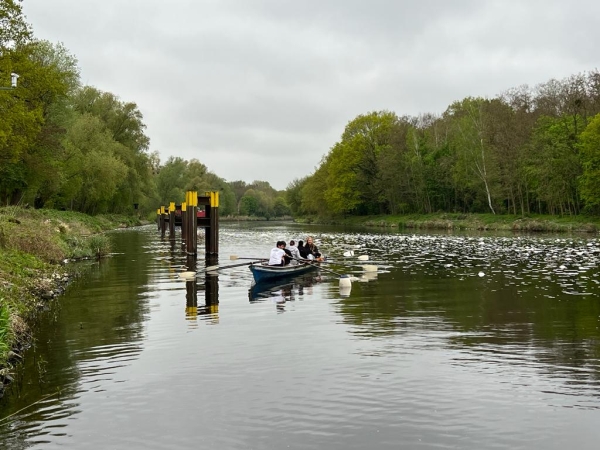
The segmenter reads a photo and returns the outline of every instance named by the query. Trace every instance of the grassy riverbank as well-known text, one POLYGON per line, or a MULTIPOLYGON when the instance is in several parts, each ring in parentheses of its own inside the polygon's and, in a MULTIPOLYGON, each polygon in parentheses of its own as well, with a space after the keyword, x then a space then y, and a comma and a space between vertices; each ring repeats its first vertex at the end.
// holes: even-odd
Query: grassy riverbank
POLYGON ((88 258, 97 258, 107 255, 110 251, 110 239, 101 232, 108 230, 140 224, 137 219, 111 215, 95 216, 66 211, 24 209, 18 207, 0 207, 0 369, 0 381, 6 378, 7 369, 14 360, 18 360, 20 351, 27 345, 30 340, 28 331, 38 312, 45 307, 47 302, 62 292, 72 273, 68 262, 88 258))
POLYGON ((536 232, 574 232, 597 233, 600 229, 600 217, 572 216, 551 216, 533 215, 525 217, 514 215, 470 214, 459 214, 439 213, 424 215, 398 215, 347 217, 342 219, 328 220, 319 220, 309 219, 304 221, 316 223, 322 223, 352 225, 360 226, 431 230, 480 230, 503 231, 536 232))

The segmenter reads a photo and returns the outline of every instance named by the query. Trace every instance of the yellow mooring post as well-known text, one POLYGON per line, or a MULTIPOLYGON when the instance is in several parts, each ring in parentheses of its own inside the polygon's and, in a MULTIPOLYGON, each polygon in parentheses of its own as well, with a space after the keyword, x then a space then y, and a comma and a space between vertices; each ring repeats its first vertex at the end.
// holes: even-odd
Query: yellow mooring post
POLYGON ((186 281, 186 311, 185 315, 187 320, 196 321, 198 312, 197 297, 197 289, 196 280, 186 281))
POLYGON ((186 206, 186 210, 185 219, 181 218, 185 221, 185 234, 181 234, 184 236, 185 246, 184 248, 187 254, 189 252, 190 230, 191 226, 190 222, 191 208, 192 210, 190 191, 187 191, 185 200, 186 206))
POLYGON ((165 217, 166 219, 165 207, 163 206, 162 205, 160 209, 161 215, 161 220, 160 218, 161 224, 161 237, 165 237, 166 227, 166 222, 165 217))
POLYGON ((184 243, 186 239, 186 218, 187 214, 186 210, 187 206, 187 199, 186 197, 186 201, 181 203, 181 238, 184 243))
POLYGON ((193 242, 192 254, 197 256, 197 243, 198 239, 197 230, 197 222, 198 200, 198 195, 197 191, 192 191, 193 209, 193 218, 192 223, 191 238, 193 242))
POLYGON ((186 250, 188 254, 197 255, 197 191, 189 191, 186 193, 187 213, 188 216, 186 226, 186 250))
POLYGON ((174 238, 175 236, 175 202, 170 202, 169 209, 169 234, 170 238, 174 238))
POLYGON ((206 234, 205 246, 206 254, 217 255, 218 253, 218 235, 219 237, 218 223, 219 191, 212 191, 210 192, 206 192, 206 196, 210 198, 210 205, 206 209, 206 214, 209 221, 209 225, 206 234))
POLYGON ((219 301, 219 287, 218 276, 208 275, 207 274, 205 282, 205 304, 210 314, 212 314, 214 319, 218 321, 219 301))

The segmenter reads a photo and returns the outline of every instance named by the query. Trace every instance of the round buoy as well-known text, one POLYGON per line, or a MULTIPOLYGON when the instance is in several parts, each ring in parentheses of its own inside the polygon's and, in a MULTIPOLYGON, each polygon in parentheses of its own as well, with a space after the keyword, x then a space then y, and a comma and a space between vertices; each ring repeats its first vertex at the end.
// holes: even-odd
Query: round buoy
POLYGON ((369 260, 369 256, 367 255, 361 255, 356 258, 361 261, 365 261, 369 260))
POLYGON ((482 271, 481 270, 478 274, 479 277, 484 277, 485 275, 486 274, 482 271))
POLYGON ((186 279, 191 279, 195 277, 196 273, 197 272, 191 271, 183 271, 185 272, 181 272, 177 275, 181 278, 186 279))
POLYGON ((339 289, 340 297, 344 298, 348 298, 350 296, 351 290, 351 285, 345 287, 341 285, 339 289))
POLYGON ((339 281, 339 285, 340 289, 343 288, 347 288, 351 287, 351 280, 349 276, 347 275, 341 275, 339 281))

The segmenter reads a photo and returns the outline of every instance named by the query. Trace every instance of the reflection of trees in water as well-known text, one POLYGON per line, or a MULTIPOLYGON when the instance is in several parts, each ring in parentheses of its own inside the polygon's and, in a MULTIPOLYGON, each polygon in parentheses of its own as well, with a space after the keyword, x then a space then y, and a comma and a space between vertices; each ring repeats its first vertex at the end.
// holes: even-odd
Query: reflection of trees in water
POLYGON ((485 280, 474 276, 461 279, 457 277, 444 278, 416 272, 406 273, 397 270, 386 274, 380 274, 377 283, 365 283, 355 290, 359 295, 337 301, 338 312, 351 327, 349 332, 366 339, 393 337, 399 335, 417 335, 419 339, 411 339, 412 345, 421 345, 425 348, 449 348, 468 351, 461 354, 461 363, 485 361, 506 364, 527 365, 552 376, 569 378, 568 383, 597 384, 600 379, 600 331, 598 325, 600 314, 600 304, 596 296, 583 296, 565 295, 559 286, 550 286, 537 280, 523 280, 519 284, 504 280, 502 274, 489 275, 485 280))
POLYGON ((150 259, 157 255, 145 251, 149 243, 155 237, 141 232, 125 231, 111 234, 115 251, 128 255, 124 257, 117 256, 92 263, 88 262, 81 263, 83 276, 73 281, 65 294, 57 299, 46 316, 42 316, 34 333, 35 341, 33 347, 26 352, 23 364, 18 370, 17 382, 10 385, 8 394, 0 404, 0 417, 4 417, 32 404, 47 395, 60 391, 60 395, 49 397, 45 408, 31 416, 27 416, 27 420, 43 421, 58 413, 62 409, 70 409, 73 405, 63 401, 73 397, 82 389, 80 385, 82 378, 97 378, 132 359, 137 357, 141 350, 140 342, 143 337, 143 322, 150 309, 146 297, 151 274, 148 268, 150 259), (54 404, 56 408, 48 406, 54 404))

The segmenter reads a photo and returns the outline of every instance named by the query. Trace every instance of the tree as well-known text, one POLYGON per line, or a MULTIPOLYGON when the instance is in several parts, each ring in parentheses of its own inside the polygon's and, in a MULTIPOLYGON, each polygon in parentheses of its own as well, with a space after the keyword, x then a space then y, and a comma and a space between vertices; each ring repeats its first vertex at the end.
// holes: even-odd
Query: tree
POLYGON ((259 208, 259 200, 256 193, 253 189, 249 189, 243 196, 240 201, 239 212, 241 215, 248 216, 254 216, 258 214, 259 208))
POLYGON ((526 170, 531 178, 533 185, 532 189, 535 193, 538 200, 546 208, 539 207, 540 211, 552 214, 576 214, 579 210, 579 203, 577 189, 577 181, 582 172, 581 165, 577 152, 576 139, 572 134, 568 123, 569 119, 548 117, 544 116, 540 118, 531 141, 531 148, 526 170))
POLYGON ((484 114, 484 109, 488 101, 481 98, 467 98, 462 101, 453 103, 445 113, 446 119, 450 121, 453 126, 453 136, 452 143, 457 154, 458 162, 455 173, 458 182, 477 190, 477 181, 483 185, 488 207, 492 213, 496 214, 494 207, 492 188, 495 183, 495 163, 493 155, 486 139, 486 128, 487 124, 484 114))
POLYGON ((32 38, 32 33, 29 24, 26 23, 21 4, 23 0, 2 0, 0 3, 0 57, 5 55, 6 50, 14 48, 17 46, 27 44, 32 38))
POLYGON ((590 122, 581 135, 581 141, 579 145, 583 172, 579 180, 579 184, 581 192, 581 197, 587 210, 598 214, 600 211, 600 114, 597 114, 590 122))
POLYGON ((161 205, 168 205, 170 201, 180 202, 184 200, 186 191, 185 187, 187 182, 185 175, 187 168, 187 161, 179 157, 169 157, 165 164, 161 166, 159 172, 156 177, 156 185, 159 199, 161 205))
POLYGON ((128 168, 116 155, 121 151, 122 144, 114 141, 99 119, 89 114, 84 114, 79 116, 75 122, 68 131, 63 144, 65 149, 64 164, 64 183, 61 190, 61 197, 67 205, 74 209, 88 213, 97 213, 112 210, 112 204, 121 184, 126 177, 128 168))
POLYGON ((290 215, 291 212, 284 198, 280 196, 275 199, 273 207, 273 213, 275 217, 282 217, 290 215))
POLYGON ((302 189, 308 177, 305 177, 301 179, 295 179, 290 182, 287 187, 285 193, 286 202, 289 206, 291 213, 295 215, 304 214, 304 212, 302 209, 302 189))
POLYGON ((63 47, 52 45, 44 41, 37 42, 33 41, 2 52, 0 61, 10 60, 11 68, 21 74, 19 88, 9 92, 0 90, 0 179, 0 194, 9 204, 21 201, 31 202, 37 197, 42 186, 48 189, 46 198, 56 190, 60 168, 57 164, 61 153, 59 137, 64 130, 60 123, 63 115, 67 114, 63 103, 66 99, 70 88, 78 79, 78 70, 74 59, 70 59, 63 47))

